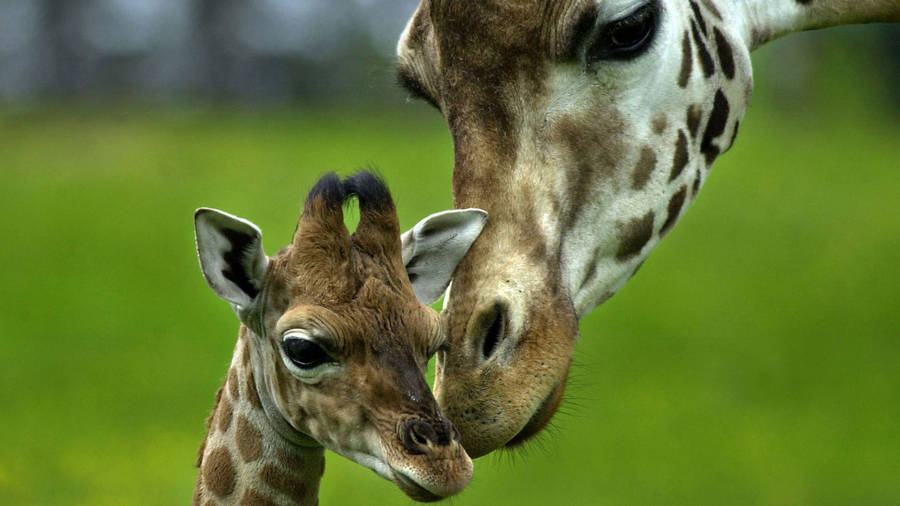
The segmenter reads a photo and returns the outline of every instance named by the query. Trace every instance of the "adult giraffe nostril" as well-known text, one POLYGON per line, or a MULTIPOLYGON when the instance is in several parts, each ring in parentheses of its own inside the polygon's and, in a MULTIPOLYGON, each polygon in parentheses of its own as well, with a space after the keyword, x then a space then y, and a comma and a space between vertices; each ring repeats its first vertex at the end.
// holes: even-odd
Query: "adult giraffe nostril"
POLYGON ((482 319, 484 331, 484 337, 482 343, 482 357, 486 360, 490 358, 496 350, 498 345, 505 335, 506 329, 506 308, 503 302, 497 301, 486 314, 483 315, 482 319))

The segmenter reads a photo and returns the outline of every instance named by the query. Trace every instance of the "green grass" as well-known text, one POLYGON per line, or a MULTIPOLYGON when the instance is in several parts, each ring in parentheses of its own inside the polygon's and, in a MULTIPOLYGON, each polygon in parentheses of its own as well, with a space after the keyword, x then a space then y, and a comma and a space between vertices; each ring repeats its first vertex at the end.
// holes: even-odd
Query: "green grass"
MULTIPOLYGON (((844 505, 900 504, 900 275, 900 223, 898 219, 900 128, 880 103, 851 97, 844 106, 787 118, 762 104, 751 108, 736 147, 721 160, 697 203, 624 290, 582 322, 568 401, 549 432, 523 451, 480 458, 471 487, 451 504, 844 505)), ((0 115, 0 274, 0 504, 183 504, 189 501, 196 471, 192 466, 206 415, 229 362, 238 324, 228 308, 206 288, 194 257, 191 212, 198 206, 214 206, 251 219, 262 227, 270 252, 289 240, 304 194, 322 172, 376 164, 393 187, 404 228, 429 213, 450 207, 450 138, 438 115, 407 106, 387 110, 262 110, 69 106, 0 115)), ((396 487, 340 457, 330 454, 321 495, 322 505, 410 503, 396 487)))

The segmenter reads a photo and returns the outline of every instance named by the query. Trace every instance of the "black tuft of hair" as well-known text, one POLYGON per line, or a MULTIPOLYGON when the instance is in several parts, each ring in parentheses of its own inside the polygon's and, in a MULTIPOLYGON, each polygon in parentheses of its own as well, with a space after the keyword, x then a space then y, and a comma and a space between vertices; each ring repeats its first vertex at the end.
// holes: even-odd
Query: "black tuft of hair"
POLYGON ((344 190, 347 198, 354 195, 358 198, 360 210, 372 210, 377 212, 381 212, 393 209, 394 205, 391 195, 384 181, 378 176, 369 171, 363 170, 349 177, 344 180, 344 190))
POLYGON ((316 199, 321 198, 327 207, 333 209, 340 208, 348 196, 343 183, 337 174, 331 172, 322 176, 310 191, 306 200, 307 207, 316 199))

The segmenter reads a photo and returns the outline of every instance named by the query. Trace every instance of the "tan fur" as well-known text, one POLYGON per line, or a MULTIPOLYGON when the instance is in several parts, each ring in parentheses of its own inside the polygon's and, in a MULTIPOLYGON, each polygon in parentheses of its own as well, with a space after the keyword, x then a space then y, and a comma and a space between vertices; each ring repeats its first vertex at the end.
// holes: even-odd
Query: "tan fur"
POLYGON ((260 331, 242 325, 232 361, 201 451, 200 472, 195 493, 195 504, 210 499, 247 504, 316 504, 320 479, 324 470, 323 446, 339 452, 367 451, 389 463, 397 485, 413 498, 432 500, 438 497, 398 472, 416 472, 432 489, 458 491, 471 477, 471 462, 459 443, 458 434, 441 414, 423 376, 426 359, 443 343, 443 328, 437 313, 417 301, 402 261, 399 226, 392 202, 360 203, 361 220, 352 236, 345 227, 340 202, 329 202, 321 194, 307 201, 292 244, 270 259, 260 294, 260 331), (338 364, 315 382, 304 381, 285 365, 280 350, 283 333, 298 329, 316 333, 318 342, 338 364), (412 452, 403 438, 405 424, 412 419, 431 423, 442 442, 412 452), (360 447, 360 441, 374 441, 375 449, 360 447), (275 430, 273 415, 288 428, 275 430), (297 441, 287 441, 283 431, 289 431, 297 441))

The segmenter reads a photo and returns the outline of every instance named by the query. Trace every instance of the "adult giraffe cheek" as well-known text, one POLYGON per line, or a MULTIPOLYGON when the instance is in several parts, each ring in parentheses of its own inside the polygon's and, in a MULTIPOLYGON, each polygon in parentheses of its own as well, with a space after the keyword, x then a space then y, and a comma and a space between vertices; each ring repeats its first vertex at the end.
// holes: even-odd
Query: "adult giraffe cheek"
POLYGON ((435 385, 435 395, 442 410, 460 432, 463 446, 471 458, 480 457, 500 447, 520 445, 544 428, 556 411, 563 396, 577 330, 577 320, 570 301, 560 290, 549 287, 543 291, 533 294, 520 294, 518 300, 507 295, 482 297, 478 303, 465 307, 465 300, 451 298, 447 310, 449 330, 449 347, 438 354, 435 385))

